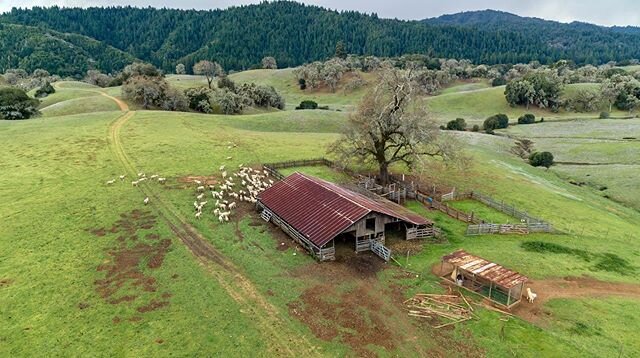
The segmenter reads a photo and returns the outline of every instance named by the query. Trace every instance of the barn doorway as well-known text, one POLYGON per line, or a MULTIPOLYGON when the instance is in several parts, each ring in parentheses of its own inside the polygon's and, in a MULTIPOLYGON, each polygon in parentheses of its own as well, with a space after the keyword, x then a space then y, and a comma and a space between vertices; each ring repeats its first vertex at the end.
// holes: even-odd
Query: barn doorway
POLYGON ((352 233, 342 233, 334 238, 335 250, 336 259, 342 258, 346 258, 351 257, 356 255, 356 236, 352 233))

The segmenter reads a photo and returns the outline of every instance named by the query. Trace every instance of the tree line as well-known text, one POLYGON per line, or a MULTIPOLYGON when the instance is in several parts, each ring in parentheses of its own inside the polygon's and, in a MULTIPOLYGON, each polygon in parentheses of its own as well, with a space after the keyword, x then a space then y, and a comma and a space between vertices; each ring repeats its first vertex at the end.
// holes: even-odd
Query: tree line
MULTIPOLYGON (((52 7, 48 8, 16 9, 0 16, 0 22, 31 25, 63 32, 88 36, 127 53, 131 56, 154 64, 166 72, 173 71, 177 63, 183 63, 188 73, 198 61, 205 59, 214 60, 230 71, 259 67, 264 56, 272 56, 281 67, 291 67, 331 57, 337 43, 342 41, 344 53, 385 57, 395 57, 410 53, 425 54, 433 58, 449 58, 468 59, 474 63, 493 64, 537 61, 543 64, 550 64, 562 59, 570 59, 580 64, 586 63, 597 64, 640 57, 640 34, 626 33, 606 29, 563 33, 561 45, 548 40, 553 29, 534 23, 524 31, 508 24, 483 28, 462 26, 458 24, 434 24, 417 21, 404 21, 378 18, 375 14, 368 15, 352 11, 339 12, 287 1, 280 1, 208 11, 120 7, 92 8, 85 9, 52 7)), ((107 73, 114 64, 106 63, 95 68, 107 73)), ((99 48, 89 52, 94 56, 99 55, 99 48)), ((59 62, 59 66, 64 67, 64 62, 59 62)))

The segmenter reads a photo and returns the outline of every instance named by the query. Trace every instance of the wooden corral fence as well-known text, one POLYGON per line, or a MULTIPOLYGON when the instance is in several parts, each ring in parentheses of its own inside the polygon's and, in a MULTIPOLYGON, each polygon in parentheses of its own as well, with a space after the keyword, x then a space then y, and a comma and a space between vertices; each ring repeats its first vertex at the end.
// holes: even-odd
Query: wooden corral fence
POLYGON ((468 225, 466 232, 466 235, 470 236, 488 234, 528 234, 534 232, 553 232, 553 228, 549 223, 513 224, 497 224, 486 223, 482 224, 476 224, 468 225))
POLYGON ((515 218, 519 219, 522 223, 535 224, 545 224, 549 226, 551 225, 543 220, 532 216, 525 212, 526 211, 519 210, 513 205, 505 204, 504 201, 499 201, 494 199, 489 196, 476 191, 466 192, 455 192, 455 191, 442 196, 443 201, 447 200, 456 200, 473 199, 515 218))
POLYGON ((406 228, 406 239, 408 240, 430 238, 442 238, 442 233, 440 229, 434 226, 430 227, 418 228, 406 228))
POLYGON ((421 202, 426 206, 432 209, 438 210, 457 220, 467 223, 478 224, 485 222, 473 213, 467 213, 457 209, 450 207, 445 203, 440 202, 434 199, 433 197, 425 195, 420 192, 415 192, 415 200, 421 202))

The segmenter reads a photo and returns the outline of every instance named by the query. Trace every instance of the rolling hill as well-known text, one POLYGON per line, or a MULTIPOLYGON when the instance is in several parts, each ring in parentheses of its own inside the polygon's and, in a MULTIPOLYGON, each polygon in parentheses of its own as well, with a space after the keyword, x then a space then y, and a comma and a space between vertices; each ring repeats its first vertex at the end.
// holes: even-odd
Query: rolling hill
POLYGON ((110 72, 120 69, 135 60, 133 56, 104 43, 78 34, 61 33, 56 31, 28 26, 11 24, 0 24, 0 73, 10 68, 21 68, 29 72, 39 68, 45 69, 51 73, 63 76, 73 76, 82 75, 89 69, 99 69, 105 72, 110 72))

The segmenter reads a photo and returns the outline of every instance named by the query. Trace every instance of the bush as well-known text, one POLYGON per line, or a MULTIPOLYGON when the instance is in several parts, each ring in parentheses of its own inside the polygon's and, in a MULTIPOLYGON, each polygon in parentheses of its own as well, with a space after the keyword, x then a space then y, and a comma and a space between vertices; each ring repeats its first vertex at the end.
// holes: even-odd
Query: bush
POLYGON ((199 112, 206 113, 212 113, 211 99, 213 96, 213 90, 206 87, 199 87, 197 88, 191 88, 187 89, 184 93, 187 99, 189 109, 199 112))
POLYGON ((245 83, 240 86, 236 92, 240 96, 244 97, 250 101, 246 105, 253 105, 266 108, 273 107, 281 110, 284 109, 285 105, 284 99, 280 95, 273 86, 257 85, 255 83, 247 84, 245 83))
POLYGON ((228 89, 233 92, 235 93, 236 91, 236 84, 229 78, 225 75, 220 77, 217 83, 217 87, 221 89, 228 89))
POLYGON ((480 128, 479 129, 479 125, 475 124, 474 126, 473 124, 472 131, 475 132, 479 132, 480 128))
POLYGON ((554 158, 551 152, 535 152, 531 154, 529 158, 529 162, 532 166, 537 167, 542 166, 548 168, 554 163, 554 158))
POLYGON ((501 86, 506 84, 506 79, 503 77, 496 77, 498 78, 494 78, 491 82, 491 86, 495 87, 497 86, 501 86))
POLYGON ((462 118, 458 118, 456 119, 448 122, 446 128, 448 130, 466 131, 466 123, 464 119, 462 118))
POLYGON ((535 123, 535 115, 531 114, 532 113, 528 113, 518 118, 518 124, 530 124, 535 123))
POLYGON ((495 129, 500 129, 508 127, 509 121, 508 116, 504 114, 496 114, 486 119, 483 124, 483 128, 488 134, 493 134, 495 129))
POLYGON ((306 80, 303 78, 299 78, 301 79, 298 79, 299 88, 302 90, 305 90, 307 86, 306 85, 306 80))
POLYGON ((50 94, 55 93, 55 90, 53 86, 48 82, 46 82, 43 86, 36 90, 35 95, 36 98, 42 98, 47 96, 50 94))
POLYGON ((304 100, 300 103, 301 104, 294 109, 298 110, 317 109, 318 107, 318 103, 312 100, 304 100))
POLYGON ((0 119, 14 120, 27 119, 39 113, 37 109, 40 102, 38 99, 30 98, 25 91, 17 88, 8 87, 6 88, 0 88, 0 119))
POLYGON ((600 113, 599 118, 602 119, 608 119, 610 117, 610 113, 606 111, 604 111, 600 113))

